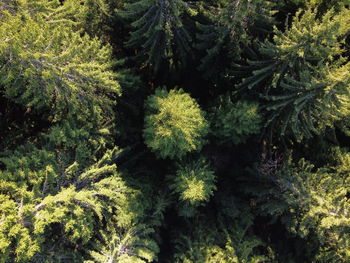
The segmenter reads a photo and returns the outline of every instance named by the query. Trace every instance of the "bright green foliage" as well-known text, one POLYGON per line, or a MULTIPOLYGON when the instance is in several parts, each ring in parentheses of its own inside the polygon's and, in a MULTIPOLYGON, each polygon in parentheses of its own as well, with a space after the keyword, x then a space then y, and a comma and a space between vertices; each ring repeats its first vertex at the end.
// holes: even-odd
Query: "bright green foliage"
POLYGON ((157 243, 150 238, 150 234, 154 233, 154 229, 141 224, 136 227, 131 227, 125 231, 118 231, 114 230, 110 233, 102 232, 103 244, 105 245, 99 244, 98 251, 92 251, 91 254, 93 261, 84 261, 87 263, 91 262, 99 263, 103 263, 107 262, 112 263, 140 263, 153 262, 158 259, 156 256, 159 251, 157 243))
POLYGON ((233 0, 220 0, 213 6, 204 5, 199 9, 210 22, 207 24, 196 23, 200 32, 197 36, 197 48, 206 52, 206 56, 201 59, 201 64, 200 69, 205 71, 206 77, 212 76, 221 73, 223 61, 227 59, 228 53, 231 59, 237 60, 241 53, 242 49, 241 47, 250 43, 252 36, 248 33, 255 30, 260 31, 267 30, 272 22, 271 16, 273 13, 272 9, 273 5, 270 1, 262 0, 253 0, 247 1, 233 0))
POLYGON ((266 182, 262 181, 255 184, 260 185, 259 190, 254 191, 258 198, 258 207, 265 213, 276 218, 280 218, 289 231, 305 239, 310 238, 315 234, 319 243, 314 262, 348 262, 350 259, 350 234, 349 230, 350 218, 349 210, 350 206, 348 195, 348 191, 350 186, 350 175, 349 170, 350 157, 349 153, 338 156, 341 162, 337 167, 331 168, 322 168, 315 170, 313 166, 301 159, 296 167, 288 165, 276 174, 263 177, 266 182), (263 184, 265 189, 260 188, 263 184), (272 184, 265 184, 268 182, 272 184))
POLYGON ((349 10, 344 9, 338 15, 333 11, 328 11, 321 19, 317 19, 317 11, 310 8, 304 12, 300 11, 296 14, 290 27, 284 33, 275 29, 274 43, 266 41, 259 50, 264 59, 257 61, 249 61, 250 67, 246 68, 253 71, 253 75, 245 79, 240 86, 258 89, 272 103, 267 107, 271 112, 267 124, 273 129, 279 129, 279 134, 283 135, 290 131, 298 138, 309 137, 318 130, 327 125, 332 125, 333 121, 348 113, 349 101, 348 87, 350 83, 349 74, 349 63, 342 57, 343 51, 342 46, 345 34, 348 30, 349 18, 349 10))
POLYGON ((68 25, 78 28, 82 28, 83 27, 87 29, 93 25, 96 20, 96 16, 107 8, 104 0, 79 0, 79 2, 75 0, 65 0, 63 1, 57 0, 5 0, 0 3, 0 10, 8 11, 0 14, 6 16, 8 12, 12 14, 18 14, 29 13, 33 17, 40 17, 46 21, 57 26, 68 25), (95 18, 88 21, 90 12, 95 12, 95 18))
POLYGON ((178 195, 179 200, 183 203, 184 207, 180 211, 182 215, 191 215, 194 208, 200 205, 209 200, 209 199, 214 193, 216 189, 215 182, 216 180, 214 172, 211 169, 207 161, 203 158, 199 158, 198 160, 188 161, 179 164, 175 175, 170 178, 172 182, 169 187, 172 191, 178 195))
POLYGON ((169 92, 165 89, 156 89, 155 94, 148 97, 145 103, 146 114, 145 117, 145 126, 143 134, 146 145, 153 151, 157 153, 162 158, 181 158, 189 152, 200 150, 205 142, 204 137, 208 132, 208 124, 205 119, 204 114, 195 100, 182 90, 176 90, 174 89, 169 92))
POLYGON ((117 75, 111 71, 112 64, 110 59, 111 51, 107 45, 102 47, 99 41, 72 31, 71 27, 58 27, 46 22, 39 17, 32 18, 27 14, 13 16, 9 15, 0 25, 0 39, 5 40, 0 43, 0 61, 2 68, 0 75, 0 82, 3 86, 5 97, 29 108, 46 111, 49 109, 54 117, 53 121, 61 120, 62 115, 70 115, 79 114, 81 119, 85 115, 102 114, 102 109, 106 110, 108 105, 112 104, 111 96, 119 95, 120 87, 115 80, 117 75))
POLYGON ((191 38, 184 24, 184 16, 195 15, 195 11, 183 0, 133 0, 128 2, 119 14, 132 24, 133 30, 130 34, 130 38, 126 43, 127 46, 136 48, 138 51, 138 57, 144 62, 151 65, 157 72, 162 65, 172 64, 173 65, 184 64, 186 60, 186 56, 190 56, 191 38))
POLYGON ((219 97, 219 101, 216 106, 212 108, 210 117, 212 133, 218 138, 219 142, 223 144, 227 143, 234 144, 244 143, 249 136, 256 134, 258 134, 261 129, 262 124, 262 118, 258 110, 258 103, 240 100, 236 103, 232 102, 232 100, 229 96, 219 97))
MULTIPOLYGON (((65 243, 55 244, 55 239, 45 239, 55 234, 51 232, 59 225, 62 229, 61 237, 75 246, 87 245, 103 226, 102 221, 115 220, 117 228, 128 227, 137 214, 134 212, 142 213, 135 197, 136 192, 126 187, 114 165, 109 164, 116 151, 109 151, 99 162, 81 171, 77 162, 61 172, 56 165, 42 165, 43 158, 51 158, 45 151, 39 151, 30 158, 7 157, 1 160, 6 166, 7 170, 1 173, 1 213, 4 223, 0 225, 1 259, 16 258, 16 262, 26 262, 34 257, 45 257, 46 250, 54 245, 55 249, 50 252, 52 257, 58 257, 65 243)), ((66 249, 66 255, 72 252, 66 249)))
POLYGON ((83 6, 74 1, 64 1, 63 5, 58 1, 20 1, 6 2, 0 6, 8 11, 1 13, 0 22, 0 97, 3 101, 11 103, 31 116, 36 116, 30 127, 36 132, 28 135, 28 143, 11 139, 11 132, 3 140, 5 151, 1 152, 0 165, 0 219, 0 262, 81 262, 86 255, 83 250, 93 246, 93 242, 106 223, 113 223, 116 228, 121 229, 128 228, 143 211, 137 200, 137 192, 126 186, 113 161, 120 154, 120 150, 105 151, 109 147, 113 115, 112 107, 120 91, 116 73, 112 71, 111 47, 102 45, 98 39, 89 37, 81 31, 83 27, 80 15, 83 6), (35 127, 42 127, 37 132, 35 127))
POLYGON ((192 232, 192 236, 182 235, 176 241, 179 252, 175 254, 175 258, 174 262, 179 263, 196 263, 200 262, 207 263, 258 263, 273 262, 268 260, 268 257, 260 255, 257 251, 259 247, 263 247, 263 242, 249 232, 252 224, 251 220, 243 214, 245 221, 243 219, 229 224, 224 224, 221 218, 218 219, 218 224, 207 224, 203 221, 195 222, 192 232))

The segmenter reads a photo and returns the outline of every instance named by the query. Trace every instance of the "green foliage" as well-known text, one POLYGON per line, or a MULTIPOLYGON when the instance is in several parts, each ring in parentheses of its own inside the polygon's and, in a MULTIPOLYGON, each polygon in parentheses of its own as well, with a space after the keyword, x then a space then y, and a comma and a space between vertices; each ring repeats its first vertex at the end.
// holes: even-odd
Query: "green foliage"
POLYGON ((215 182, 216 180, 214 172, 210 168, 208 162, 203 158, 199 158, 198 160, 188 161, 179 164, 175 175, 170 177, 171 183, 169 187, 172 191, 178 195, 178 199, 184 205, 180 209, 180 214, 186 216, 193 216, 194 209, 198 206, 203 205, 203 201, 204 202, 208 201, 213 194, 216 189, 215 182))
POLYGON ((211 123, 211 128, 212 132, 218 139, 221 144, 227 144, 225 143, 235 144, 244 143, 249 136, 256 134, 261 130, 262 118, 258 110, 258 103, 240 100, 236 103, 232 102, 232 99, 228 96, 219 97, 219 101, 216 106, 212 108, 210 117, 211 123))
POLYGON ((196 23, 199 30, 197 37, 197 48, 206 52, 206 54, 201 60, 200 69, 205 71, 206 77, 215 77, 215 74, 222 74, 223 66, 223 62, 227 60, 227 54, 231 60, 238 60, 242 51, 242 46, 248 45, 253 38, 249 31, 255 32, 258 31, 268 31, 270 26, 273 22, 271 16, 273 13, 272 9, 273 5, 270 1, 255 0, 249 1, 240 1, 220 0, 215 5, 203 4, 200 9, 201 13, 209 20, 207 24, 196 23))
POLYGON ((296 138, 310 137, 313 132, 317 132, 325 126, 332 126, 333 122, 348 112, 348 107, 349 64, 343 56, 344 50, 342 46, 347 29, 347 25, 349 21, 349 10, 344 9, 339 14, 329 10, 321 19, 317 19, 317 10, 310 8, 304 11, 299 11, 293 19, 292 25, 283 32, 275 29, 274 43, 266 41, 261 46, 259 51, 263 55, 263 60, 248 61, 250 67, 246 68, 253 71, 253 75, 245 79, 239 87, 257 88, 262 95, 272 103, 266 108, 271 112, 267 124, 273 129, 278 129, 281 136, 292 133, 296 138))
POLYGON ((78 246, 86 246, 103 226, 102 222, 112 220, 116 222, 116 227, 122 228, 129 226, 138 214, 142 212, 137 202, 136 192, 126 186, 113 164, 109 164, 113 155, 115 155, 116 149, 107 152, 100 161, 82 170, 76 162, 62 171, 57 167, 57 163, 53 165, 43 165, 43 157, 50 158, 45 152, 38 152, 31 158, 13 156, 1 160, 6 166, 7 170, 1 173, 1 216, 4 220, 0 227, 2 259, 16 258, 16 262, 27 262, 34 257, 45 257, 46 250, 53 245, 50 253, 59 256, 66 243, 78 246), (59 239, 49 239, 57 227, 62 229, 60 236, 65 242, 56 243, 59 239))
POLYGON ((112 98, 120 93, 120 86, 115 80, 117 75, 112 72, 111 51, 108 46, 101 46, 100 41, 73 31, 71 27, 61 26, 45 22, 40 16, 32 18, 27 14, 13 16, 9 15, 0 25, 0 38, 4 40, 0 45, 0 60, 2 67, 0 75, 0 82, 4 89, 4 97, 34 110, 49 111, 53 116, 53 121, 59 121, 63 115, 74 115, 78 113, 80 117, 103 114, 102 109, 107 110, 109 105, 113 104, 112 98))
POLYGON ((137 48, 138 52, 138 56, 143 62, 152 66, 155 71, 159 70, 161 66, 169 64, 177 66, 186 62, 186 57, 190 55, 191 42, 191 38, 184 24, 184 17, 194 15, 195 11, 183 0, 133 0, 124 5, 124 10, 119 12, 122 17, 131 23, 133 29, 130 33, 130 37, 125 46, 137 48))
POLYGON ((242 215, 246 221, 242 218, 240 221, 232 222, 226 225, 220 216, 217 225, 211 224, 209 225, 203 220, 196 222, 192 231, 192 236, 186 235, 182 235, 176 239, 177 245, 177 252, 174 257, 174 262, 193 263, 201 262, 206 263, 224 263, 228 262, 237 263, 255 263, 272 262, 265 256, 259 255, 258 248, 263 246, 265 244, 251 233, 249 228, 251 227, 252 223, 247 215, 242 215))
POLYGON ((0 0, 0 263, 62 263, 73 262, 146 263, 161 262, 196 263, 278 263, 350 263, 350 156, 349 101, 350 73, 349 0, 195 0, 0 0), (266 131, 278 136, 275 141, 267 137, 266 131), (184 88, 178 89, 155 88, 161 85, 184 88))
POLYGON ((350 157, 348 153, 337 156, 341 163, 335 167, 327 167, 316 169, 304 160, 300 160, 297 166, 289 164, 275 174, 264 177, 260 183, 255 183, 260 185, 259 190, 254 190, 254 194, 258 197, 258 207, 265 213, 275 218, 279 218, 290 232, 302 238, 311 240, 315 234, 318 242, 315 258, 313 262, 348 262, 350 253, 349 246, 349 225, 350 219, 348 211, 349 211, 348 192, 350 179, 348 168, 350 157))
POLYGON ((110 262, 111 263, 138 263, 153 262, 157 259, 156 255, 159 251, 157 243, 150 238, 150 234, 154 233, 154 229, 140 224, 140 225, 132 227, 124 231, 117 232, 114 227, 111 233, 102 232, 103 244, 99 244, 98 251, 92 251, 91 254, 93 261, 84 261, 87 263, 91 262, 100 263, 110 262))
POLYGON ((184 157, 188 152, 197 151, 201 149, 204 143, 204 137, 208 132, 208 125, 203 112, 200 108, 197 102, 181 89, 168 91, 164 89, 156 89, 155 94, 148 97, 145 103, 146 114, 145 117, 145 126, 143 134, 146 145, 153 151, 157 153, 159 157, 164 158, 170 157, 171 159, 184 157))

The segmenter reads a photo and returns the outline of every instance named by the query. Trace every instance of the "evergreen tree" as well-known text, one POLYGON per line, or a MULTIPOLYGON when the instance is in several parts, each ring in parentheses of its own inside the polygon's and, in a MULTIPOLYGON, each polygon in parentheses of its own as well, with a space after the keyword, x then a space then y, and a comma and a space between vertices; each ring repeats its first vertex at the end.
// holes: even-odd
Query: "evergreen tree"
POLYGON ((0 46, 0 59, 2 66, 0 79, 5 97, 15 102, 36 110, 46 111, 50 109, 54 122, 60 120, 62 115, 71 115, 78 114, 82 116, 101 114, 101 109, 113 103, 110 96, 117 96, 120 92, 119 84, 115 80, 117 75, 111 71, 112 63, 110 59, 111 51, 108 46, 104 46, 96 39, 91 39, 87 36, 80 36, 79 32, 72 31, 71 27, 63 27, 54 26, 38 17, 34 19, 27 14, 13 16, 9 15, 7 19, 1 23, 0 38, 4 40, 0 46), (86 109, 92 111, 87 113, 86 109))
POLYGON ((221 144, 229 143, 234 144, 244 143, 249 136, 254 134, 258 134, 261 128, 262 118, 258 111, 258 105, 257 103, 245 101, 241 100, 233 104, 231 97, 227 96, 220 97, 216 106, 212 108, 210 117, 211 121, 211 128, 212 132, 218 139, 221 144))
POLYGON ((177 251, 174 256, 174 262, 195 263, 199 262, 212 263, 224 263, 228 262, 237 263, 253 263, 274 262, 267 256, 263 256, 258 253, 258 248, 264 246, 263 242, 249 231, 252 224, 251 218, 246 214, 242 214, 242 219, 228 224, 224 221, 222 217, 217 218, 217 223, 209 225, 205 220, 196 220, 192 231, 192 235, 181 235, 176 238, 177 246, 177 251))
POLYGON ((183 205, 179 207, 179 211, 180 215, 189 217, 194 215, 195 210, 198 206, 203 205, 203 202, 207 202, 213 193, 216 189, 215 182, 215 176, 214 172, 210 169, 209 165, 205 159, 200 158, 197 160, 187 161, 182 164, 178 165, 178 169, 175 175, 170 178, 169 179, 173 182, 169 185, 171 190, 178 195, 178 199, 183 205))
POLYGON ((252 32, 258 33, 260 31, 268 31, 272 23, 273 3, 269 1, 254 0, 252 1, 239 1, 222 0, 215 3, 216 4, 205 3, 201 6, 200 11, 208 22, 201 23, 197 22, 197 26, 199 30, 197 37, 197 49, 205 51, 206 55, 201 60, 200 69, 204 71, 205 77, 209 78, 218 77, 215 75, 225 73, 225 61, 227 69, 232 60, 239 59, 243 49, 250 43, 253 38, 252 32))
POLYGON ((197 12, 182 0, 134 0, 124 6, 124 10, 119 12, 120 15, 130 22, 133 29, 130 34, 130 39, 126 42, 126 46, 136 48, 138 55, 141 61, 152 66, 155 71, 158 71, 162 66, 167 65, 177 66, 186 62, 186 57, 190 55, 191 37, 185 26, 184 21, 184 16, 193 16, 197 12))
POLYGON ((204 143, 204 137, 208 132, 208 124, 202 111, 196 101, 181 89, 168 91, 164 89, 156 89, 155 94, 148 97, 145 103, 146 114, 145 117, 144 139, 146 144, 151 150, 156 152, 162 158, 183 158, 188 152, 197 151, 201 149, 204 143))
POLYGON ((94 261, 84 261, 87 263, 91 262, 102 263, 108 262, 109 263, 136 263, 153 262, 157 259, 156 255, 158 252, 158 245, 151 239, 150 239, 149 235, 154 232, 154 229, 143 225, 139 225, 131 228, 124 231, 116 231, 115 228, 112 228, 112 233, 103 233, 102 235, 105 246, 100 246, 98 252, 92 250, 91 255, 94 259, 94 261))
POLYGON ((350 161, 349 60, 349 0, 243 0, 0 0, 0 263, 98 262, 139 263, 165 262, 202 263, 278 263, 350 263, 349 170, 350 161), (155 88, 162 82, 167 87, 179 86, 184 89, 155 88), (266 131, 278 136, 276 140, 266 139, 266 131))
POLYGON ((274 173, 266 173, 265 164, 260 168, 260 181, 255 183, 257 187, 253 187, 252 191, 257 197, 257 207, 265 214, 270 216, 276 220, 280 219, 287 229, 294 234, 314 244, 305 248, 310 255, 315 255, 315 259, 309 259, 313 262, 347 262, 349 259, 349 217, 348 208, 349 204, 348 199, 347 192, 349 181, 348 165, 349 163, 349 153, 337 155, 341 162, 335 167, 324 167, 317 169, 302 158, 297 165, 287 164, 281 169, 274 173))
POLYGON ((64 170, 60 171, 58 164, 54 161, 51 153, 36 150, 31 156, 23 156, 23 153, 18 152, 12 157, 2 158, 1 162, 5 164, 6 170, 1 172, 1 215, 3 222, 0 227, 1 253, 1 259, 5 262, 11 258, 18 262, 28 262, 35 259, 46 258, 59 258, 63 255, 69 258, 79 255, 68 248, 72 246, 79 250, 79 246, 88 246, 88 244, 103 226, 103 221, 116 221, 116 227, 123 228, 131 224, 137 214, 142 213, 136 199, 135 192, 127 187, 116 170, 116 166, 110 163, 117 150, 108 151, 102 159, 85 169, 75 162, 64 170), (54 235, 59 230, 59 236, 54 235), (45 164, 44 156, 47 160, 45 164))
POLYGON ((327 12, 321 19, 317 19, 317 10, 309 7, 306 11, 298 11, 290 27, 284 32, 275 29, 274 42, 264 41, 259 50, 262 56, 262 60, 247 61, 250 66, 246 67, 253 72, 252 76, 246 78, 238 87, 246 87, 250 89, 256 89, 260 94, 271 102, 266 109, 271 112, 267 124, 273 129, 278 130, 281 136, 290 132, 299 139, 303 137, 310 137, 313 132, 317 132, 325 126, 332 126, 334 121, 340 118, 348 111, 348 89, 349 81, 348 77, 349 64, 343 56, 344 52, 342 46, 347 29, 349 9, 344 9, 338 14, 332 10, 327 12))

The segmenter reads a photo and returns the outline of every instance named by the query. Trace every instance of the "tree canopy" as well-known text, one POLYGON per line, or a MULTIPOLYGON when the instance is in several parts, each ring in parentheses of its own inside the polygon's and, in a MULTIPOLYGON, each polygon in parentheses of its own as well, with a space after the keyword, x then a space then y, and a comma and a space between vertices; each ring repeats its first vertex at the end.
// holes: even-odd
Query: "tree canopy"
POLYGON ((88 0, 0 0, 0 263, 279 263, 350 263, 350 1, 348 0, 88 0))

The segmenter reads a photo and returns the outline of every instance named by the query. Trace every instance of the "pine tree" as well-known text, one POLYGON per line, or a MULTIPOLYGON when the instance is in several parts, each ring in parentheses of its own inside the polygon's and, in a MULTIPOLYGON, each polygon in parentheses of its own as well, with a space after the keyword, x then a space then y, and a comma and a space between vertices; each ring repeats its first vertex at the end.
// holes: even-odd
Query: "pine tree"
POLYGON ((156 89, 155 94, 148 97, 145 103, 146 114, 145 117, 145 125, 143 134, 146 145, 153 151, 157 153, 160 158, 182 158, 189 152, 200 150, 205 142, 204 138, 208 132, 208 124, 204 116, 204 112, 199 107, 197 102, 181 89, 177 90, 175 89, 168 91, 165 89, 156 89))
POLYGON ((133 29, 130 34, 130 39, 126 42, 126 46, 136 48, 137 52, 137 56, 143 63, 148 64, 157 72, 164 65, 177 66, 186 62, 186 57, 190 55, 191 41, 191 37, 184 23, 184 17, 195 15, 195 10, 182 0, 134 0, 125 5, 124 9, 118 13, 125 19, 130 22, 133 29))
POLYGON ((310 7, 306 10, 297 12, 290 27, 284 32, 275 29, 274 42, 265 41, 261 46, 259 51, 263 60, 248 61, 247 70, 252 70, 253 74, 242 82, 237 88, 245 87, 256 90, 271 103, 266 108, 271 112, 267 124, 272 129, 278 130, 281 136, 290 132, 297 138, 310 137, 313 133, 318 132, 325 126, 332 126, 334 121, 340 118, 348 111, 348 106, 349 64, 343 56, 344 51, 342 45, 346 33, 349 16, 349 9, 344 9, 338 14, 331 10, 326 13, 321 19, 317 19, 317 10, 310 7))

